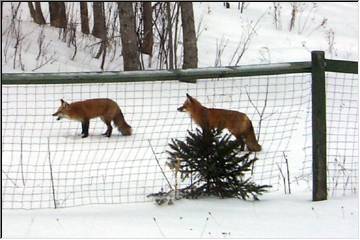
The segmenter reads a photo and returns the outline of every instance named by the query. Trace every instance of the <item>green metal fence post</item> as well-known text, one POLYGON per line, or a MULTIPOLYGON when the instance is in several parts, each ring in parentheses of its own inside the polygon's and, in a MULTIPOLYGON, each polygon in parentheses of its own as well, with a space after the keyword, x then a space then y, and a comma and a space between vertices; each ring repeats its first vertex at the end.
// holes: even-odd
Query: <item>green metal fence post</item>
POLYGON ((326 154, 326 104, 325 81, 325 60, 323 51, 314 51, 311 53, 312 59, 312 128, 312 139, 313 141, 312 146, 313 160, 312 164, 313 184, 313 201, 327 200, 327 178, 326 165, 327 161, 326 154))

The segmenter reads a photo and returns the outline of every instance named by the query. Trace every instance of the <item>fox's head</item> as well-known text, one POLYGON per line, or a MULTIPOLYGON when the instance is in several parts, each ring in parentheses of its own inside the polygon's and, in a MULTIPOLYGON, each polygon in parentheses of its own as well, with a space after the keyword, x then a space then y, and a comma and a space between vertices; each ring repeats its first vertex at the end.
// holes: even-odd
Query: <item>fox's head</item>
POLYGON ((52 115, 52 116, 56 116, 58 117, 57 120, 59 120, 63 118, 67 118, 68 117, 67 113, 69 108, 69 104, 62 99, 61 100, 60 99, 61 103, 61 104, 57 111, 53 114, 52 115))
POLYGON ((201 106, 201 105, 196 99, 192 97, 188 94, 186 94, 187 98, 185 102, 184 101, 183 106, 179 107, 177 110, 181 112, 189 112, 189 113, 193 112, 195 108, 201 106))

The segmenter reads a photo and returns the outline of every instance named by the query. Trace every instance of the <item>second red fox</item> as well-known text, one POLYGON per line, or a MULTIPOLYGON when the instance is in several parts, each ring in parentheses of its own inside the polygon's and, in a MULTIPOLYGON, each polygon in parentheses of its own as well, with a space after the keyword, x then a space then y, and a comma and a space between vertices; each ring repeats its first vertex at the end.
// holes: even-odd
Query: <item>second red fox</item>
POLYGON ((80 121, 82 125, 82 139, 88 136, 89 127, 90 119, 100 117, 103 122, 107 125, 107 131, 103 135, 110 137, 112 132, 111 120, 115 124, 118 129, 123 135, 127 136, 132 134, 132 130, 131 126, 127 124, 121 111, 117 103, 111 99, 103 98, 96 99, 92 99, 70 103, 70 104, 61 99, 61 104, 57 111, 51 115, 59 117, 56 119, 59 120, 62 118, 67 118, 73 120, 80 121))
POLYGON ((236 138, 242 142, 244 141, 247 146, 249 151, 253 151, 257 152, 262 150, 261 145, 259 145, 256 139, 252 123, 246 114, 236 111, 222 109, 208 108, 204 106, 198 101, 194 98, 187 94, 187 98, 182 107, 178 107, 178 111, 184 112, 188 112, 197 125, 203 128, 227 128, 236 138))

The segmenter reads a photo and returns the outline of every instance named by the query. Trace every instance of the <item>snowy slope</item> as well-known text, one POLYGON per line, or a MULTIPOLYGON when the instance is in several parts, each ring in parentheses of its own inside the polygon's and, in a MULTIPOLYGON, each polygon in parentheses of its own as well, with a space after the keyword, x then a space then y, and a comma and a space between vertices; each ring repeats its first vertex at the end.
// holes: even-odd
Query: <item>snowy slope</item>
POLYGON ((245 10, 243 15, 240 14, 236 3, 232 3, 230 9, 226 9, 219 4, 205 3, 199 3, 200 6, 196 8, 197 17, 203 18, 203 25, 199 28, 203 29, 199 39, 200 59, 200 65, 207 66, 211 66, 214 62, 210 61, 208 56, 212 56, 211 60, 215 59, 216 41, 221 42, 228 42, 223 55, 223 65, 229 65, 232 56, 242 38, 249 30, 249 26, 255 26, 255 33, 249 44, 248 50, 241 59, 240 64, 249 64, 274 62, 309 61, 311 50, 323 50, 328 58, 351 60, 358 60, 358 3, 316 3, 315 7, 310 3, 302 3, 304 11, 295 23, 294 31, 290 32, 288 30, 290 21, 291 5, 285 2, 281 4, 281 30, 276 30, 274 24, 272 3, 250 3, 245 10), (334 31, 334 46, 330 53, 327 35, 329 32, 334 31), (327 19, 326 24, 320 26, 324 19, 327 19))
MULTIPOLYGON (((273 3, 248 3, 242 15, 237 8, 237 3, 231 3, 231 9, 224 8, 221 3, 200 2, 194 4, 194 12, 196 20, 196 30, 198 34, 199 67, 214 66, 216 57, 217 48, 224 48, 221 58, 221 65, 232 65, 237 61, 231 60, 239 44, 240 47, 250 33, 251 37, 247 45, 247 49, 238 64, 249 64, 274 62, 301 61, 309 61, 311 50, 322 50, 326 52, 326 57, 339 59, 358 60, 358 3, 300 3, 298 16, 293 31, 289 32, 289 27, 291 8, 290 3, 281 3, 281 30, 275 28, 273 17, 273 3), (332 45, 329 44, 329 33, 332 38, 332 45)), ((39 51, 38 42, 42 29, 32 22, 26 3, 22 4, 19 9, 22 21, 20 27, 23 38, 22 55, 22 60, 25 72, 31 72, 35 69, 39 72, 46 72, 89 71, 100 70, 101 59, 90 57, 96 54, 98 46, 93 46, 99 39, 78 33, 78 52, 74 60, 71 60, 75 47, 68 47, 67 43, 59 40, 59 30, 46 25, 43 30, 45 35, 41 56, 38 60, 34 60, 39 51), (50 62, 43 66, 44 62, 50 62)), ((3 34, 10 23, 10 3, 4 3, 4 10, 2 44, 3 72, 18 72, 22 71, 18 63, 13 69, 14 39, 3 34), (11 47, 6 47, 9 40, 11 47)), ((110 52, 105 65, 105 70, 122 70, 122 60, 119 49, 113 50, 115 54, 113 58, 110 52)), ((42 7, 45 18, 49 19, 47 3, 43 3, 42 7)), ((73 8, 74 14, 79 14, 77 8, 73 8)), ((92 12, 91 7, 88 12, 92 12)))

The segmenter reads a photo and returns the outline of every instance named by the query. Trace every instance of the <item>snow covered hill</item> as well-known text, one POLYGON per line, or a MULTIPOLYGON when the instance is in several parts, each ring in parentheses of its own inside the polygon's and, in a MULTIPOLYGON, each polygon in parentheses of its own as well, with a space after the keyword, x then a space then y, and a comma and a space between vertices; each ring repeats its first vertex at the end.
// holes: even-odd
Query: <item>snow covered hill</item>
MULTIPOLYGON (((198 38, 199 66, 232 65, 236 64, 241 65, 248 64, 299 61, 309 61, 311 50, 322 50, 326 52, 326 58, 353 60, 358 60, 358 3, 343 3, 339 2, 329 3, 317 3, 305 2, 297 3, 297 13, 292 31, 289 30, 292 8, 291 3, 283 2, 278 5, 277 21, 275 22, 275 11, 274 4, 270 2, 256 2, 246 3, 242 14, 238 8, 238 3, 230 2, 230 8, 225 8, 222 3, 214 2, 194 2, 195 25, 198 38)), ((14 64, 16 38, 8 33, 11 25, 11 4, 15 7, 16 3, 6 2, 4 5, 2 25, 2 72, 52 72, 83 71, 96 71, 100 70, 101 59, 94 59, 98 47, 96 38, 77 33, 77 53, 73 61, 74 47, 61 40, 59 30, 48 25, 41 27, 33 22, 30 16, 27 4, 22 3, 19 9, 18 18, 21 17, 21 24, 14 27, 19 30, 21 40, 18 47, 16 59, 14 64), (38 47, 41 39, 43 47, 38 47), (21 52, 21 61, 18 57, 21 52)), ((113 47, 107 57, 104 70, 122 70, 122 59, 118 45, 117 49, 113 47)), ((74 17, 79 22, 79 8, 74 2, 67 5, 74 17)), ((49 20, 47 3, 43 2, 42 7, 45 18, 49 20)), ((152 59, 152 66, 156 66, 156 59, 152 59)), ((89 12, 92 13, 91 4, 89 4, 89 12)), ((121 44, 118 40, 115 45, 121 44)), ((146 55, 144 61, 148 61, 146 55)))

